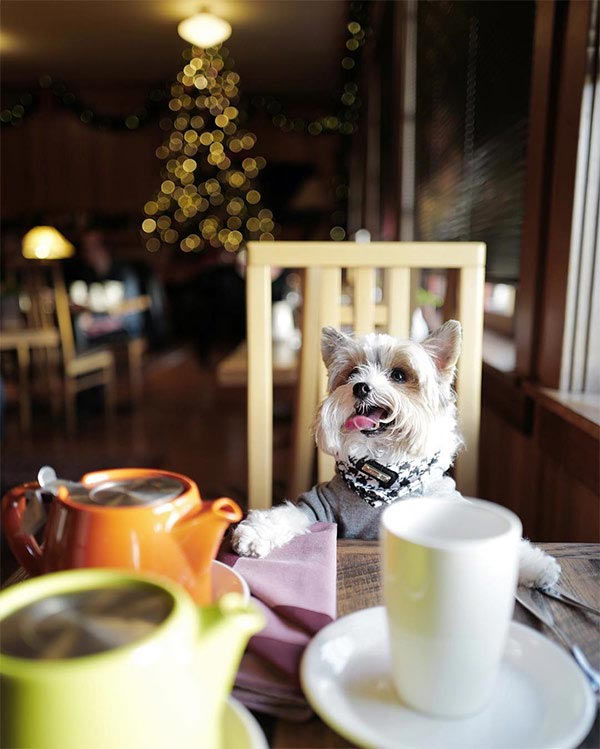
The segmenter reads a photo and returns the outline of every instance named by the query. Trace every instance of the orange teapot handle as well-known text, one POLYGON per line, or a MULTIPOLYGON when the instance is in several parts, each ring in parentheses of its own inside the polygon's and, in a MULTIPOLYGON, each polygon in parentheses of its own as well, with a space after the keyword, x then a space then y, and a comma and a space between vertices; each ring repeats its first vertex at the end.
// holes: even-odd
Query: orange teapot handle
POLYGON ((33 535, 25 532, 23 528, 23 519, 28 499, 26 494, 28 490, 36 490, 40 488, 38 482, 30 482, 9 490, 2 500, 2 526, 10 548, 21 565, 33 576, 41 573, 42 550, 33 535))
POLYGON ((237 523, 243 518, 243 513, 241 509, 235 501, 226 497, 222 497, 211 502, 211 511, 230 523, 237 523))

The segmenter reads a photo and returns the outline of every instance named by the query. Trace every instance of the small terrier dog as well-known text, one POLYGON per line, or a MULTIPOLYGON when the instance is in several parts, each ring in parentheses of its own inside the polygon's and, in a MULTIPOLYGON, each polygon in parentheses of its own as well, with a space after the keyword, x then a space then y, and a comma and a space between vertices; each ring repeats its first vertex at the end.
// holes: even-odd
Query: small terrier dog
MULTIPOLYGON (((461 346, 462 332, 459 321, 449 320, 421 343, 397 340, 387 334, 370 334, 355 338, 331 328, 323 328, 321 350, 328 374, 328 395, 319 408, 315 423, 316 442, 319 448, 336 458, 336 475, 331 481, 315 486, 292 503, 288 502, 268 510, 250 512, 248 518, 235 528, 232 535, 233 548, 242 556, 262 557, 308 530, 311 524, 318 521, 337 522, 339 536, 345 538, 377 539, 380 516, 387 505, 400 499, 422 495, 461 498, 447 472, 462 444, 457 425, 455 397, 452 387, 461 346)), ((554 584, 560 575, 560 567, 554 558, 523 540, 520 551, 520 584, 544 587, 554 584)))

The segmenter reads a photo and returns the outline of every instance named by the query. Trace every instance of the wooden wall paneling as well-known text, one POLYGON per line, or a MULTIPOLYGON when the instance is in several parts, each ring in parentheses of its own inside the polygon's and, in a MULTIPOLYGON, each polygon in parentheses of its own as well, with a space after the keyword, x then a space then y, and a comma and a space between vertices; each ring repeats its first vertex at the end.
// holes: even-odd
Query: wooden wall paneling
POLYGON ((494 408, 484 405, 482 412, 480 463, 479 496, 512 509, 522 519, 524 535, 534 541, 600 542, 598 503, 598 441, 589 437, 582 443, 574 426, 565 432, 565 426, 558 416, 540 408, 536 409, 536 434, 526 435, 518 428, 508 423, 494 408))
POLYGON ((347 215, 348 215, 347 224, 350 237, 365 225, 364 215, 365 197, 366 142, 366 129, 363 123, 353 137, 352 147, 350 157, 349 182, 349 191, 347 215))
POLYGON ((484 362, 482 374, 482 402, 497 413, 506 423, 524 434, 531 434, 533 427, 533 402, 519 385, 513 376, 502 372, 484 362))
POLYGON ((564 43, 564 55, 559 81, 553 161, 554 166, 552 175, 547 246, 545 256, 545 274, 540 313, 540 332, 537 355, 537 380, 546 387, 559 388, 567 281, 570 252, 571 228, 575 181, 581 103, 587 62, 587 46, 591 3, 572 0, 569 4, 564 43))
POLYGON ((21 206, 23 210, 33 209, 38 210, 45 204, 48 187, 47 181, 44 177, 45 167, 48 157, 48 150, 45 137, 40 137, 40 130, 47 132, 51 124, 51 117, 47 109, 42 109, 36 117, 24 122, 19 131, 15 132, 6 128, 1 141, 8 139, 9 143, 3 143, 3 165, 1 171, 4 178, 7 168, 4 158, 10 154, 11 159, 17 151, 22 171, 20 177, 13 176, 9 193, 3 184, 3 212, 11 205, 21 206), (29 187, 29 195, 25 197, 25 192, 29 187))
POLYGON ((577 539, 588 539, 594 543, 600 542, 600 524, 598 510, 598 494, 592 491, 576 479, 567 475, 567 480, 571 495, 576 498, 573 504, 575 511, 567 512, 569 520, 569 537, 577 539))
POLYGON ((527 151, 526 184, 519 282, 515 312, 515 337, 517 349, 516 371, 520 377, 529 378, 533 375, 538 305, 538 301, 543 279, 543 252, 547 234, 549 199, 547 186, 551 176, 551 157, 553 100, 552 83, 555 73, 553 69, 558 63, 555 54, 557 28, 560 24, 557 16, 563 7, 556 3, 537 0, 530 92, 529 137, 527 151))
MULTIPOLYGON (((366 71, 366 84, 365 89, 367 98, 366 107, 366 149, 364 218, 365 226, 369 231, 373 240, 380 240, 381 230, 380 201, 380 152, 381 118, 381 94, 379 60, 377 44, 377 35, 374 35, 365 51, 366 71)), ((371 7, 372 18, 371 23, 374 28, 378 28, 383 3, 373 3, 371 7)))
POLYGON ((564 464, 560 464, 550 457, 540 455, 539 460, 540 464, 538 490, 538 514, 537 525, 539 529, 538 539, 555 541, 567 539, 571 542, 582 542, 599 543, 600 533, 598 518, 598 496, 569 472, 564 464))
MULTIPOLYGON (((400 55, 401 84, 399 92, 401 104, 398 139, 401 145, 398 161, 398 178, 400 183, 399 198, 399 224, 398 239, 412 242, 415 238, 415 190, 416 117, 417 45, 417 0, 407 0, 395 4, 397 18, 397 34, 401 34, 401 39, 397 46, 400 55)), ((417 292, 421 284, 422 272, 416 269, 410 269, 410 319, 417 306, 417 292)))
POLYGON ((599 441, 598 436, 594 437, 562 419, 560 416, 538 405, 536 409, 535 428, 534 432, 536 443, 543 454, 556 463, 566 466, 570 474, 598 495, 600 491, 598 451, 599 441))
POLYGON ((482 412, 480 450, 479 496, 507 507, 512 510, 522 519, 524 536, 543 540, 543 536, 539 535, 536 488, 537 484, 535 451, 532 440, 512 425, 507 424, 502 417, 492 408, 484 406, 482 412))
POLYGON ((400 183, 399 156, 402 149, 399 126, 402 121, 402 62, 398 49, 402 37, 398 38, 397 26, 402 4, 386 2, 381 4, 382 10, 378 38, 377 52, 378 84, 381 98, 379 143, 380 177, 380 240, 393 241, 398 239, 400 208, 400 183))
MULTIPOLYGON (((2 129, 2 177, 3 219, 8 220, 21 220, 25 223, 44 215, 53 214, 72 218, 75 212, 141 215, 142 207, 160 181, 159 166, 154 152, 164 135, 156 123, 134 132, 103 131, 80 122, 77 116, 61 107, 50 91, 41 91, 37 110, 26 117, 21 127, 2 129)), ((131 111, 132 103, 146 97, 146 88, 137 87, 123 92, 113 89, 104 91, 102 100, 97 103, 99 111, 118 112, 131 111)), ((95 98, 92 89, 85 94, 95 98)))
POLYGON ((405 0, 405 2, 395 4, 398 27, 397 32, 402 34, 401 42, 396 46, 402 55, 401 65, 402 77, 401 99, 402 103, 401 116, 401 131, 400 135, 402 146, 398 158, 399 173, 401 182, 400 193, 400 223, 398 239, 408 241, 415 240, 415 160, 416 138, 416 98, 417 4, 416 0, 405 0))

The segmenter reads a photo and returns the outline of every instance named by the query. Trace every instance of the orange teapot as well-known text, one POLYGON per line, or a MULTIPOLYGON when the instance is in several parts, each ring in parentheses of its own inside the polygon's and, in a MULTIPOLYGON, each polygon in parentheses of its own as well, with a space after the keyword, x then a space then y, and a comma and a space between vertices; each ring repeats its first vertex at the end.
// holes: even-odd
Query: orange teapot
POLYGON ((72 568, 101 567, 128 569, 161 574, 183 585, 198 603, 205 604, 211 601, 210 567, 227 527, 241 519, 242 513, 238 505, 227 497, 210 502, 202 501, 196 482, 182 475, 161 470, 128 468, 94 472, 84 475, 79 483, 58 479, 52 468, 44 467, 38 475, 39 481, 21 485, 9 491, 2 500, 2 523, 9 545, 19 562, 33 575, 72 568), (45 512, 42 505, 47 497, 51 499, 42 545, 38 544, 33 534, 45 512))

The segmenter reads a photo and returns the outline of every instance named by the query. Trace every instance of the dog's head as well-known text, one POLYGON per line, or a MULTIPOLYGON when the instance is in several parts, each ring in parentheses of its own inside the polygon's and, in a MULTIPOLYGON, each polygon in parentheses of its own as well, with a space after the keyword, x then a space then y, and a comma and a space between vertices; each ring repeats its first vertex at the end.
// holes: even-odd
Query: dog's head
POLYGON ((456 426, 455 398, 452 388, 462 335, 461 325, 451 319, 421 343, 398 340, 386 334, 371 334, 354 338, 331 328, 323 328, 321 350, 328 373, 328 395, 319 408, 315 425, 317 444, 325 452, 339 458, 368 456, 389 463, 402 460, 404 456, 417 457, 430 456, 439 451, 451 461, 460 444, 456 426))

